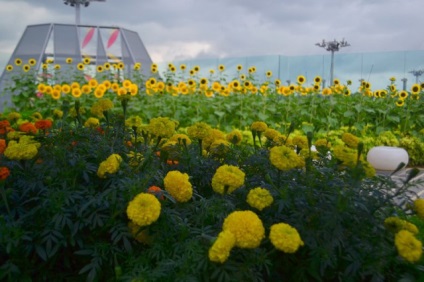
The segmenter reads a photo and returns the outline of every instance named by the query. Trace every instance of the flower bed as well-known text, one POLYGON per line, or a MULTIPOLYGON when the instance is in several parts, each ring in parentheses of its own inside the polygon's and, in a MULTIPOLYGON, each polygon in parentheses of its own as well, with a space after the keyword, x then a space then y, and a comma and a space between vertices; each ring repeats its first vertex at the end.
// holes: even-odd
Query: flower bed
MULTIPOLYGON (((363 156, 370 147, 378 144, 407 145, 413 164, 421 164, 423 148, 421 120, 411 118, 411 114, 419 116, 422 97, 403 100, 403 108, 395 104, 399 97, 369 97, 363 93, 346 96, 347 86, 340 88, 341 94, 323 95, 338 88, 311 90, 302 96, 302 83, 287 96, 275 86, 251 94, 231 82, 231 91, 216 88, 211 97, 202 78, 192 87, 173 97, 171 89, 162 92, 150 77, 138 85, 135 80, 119 80, 109 83, 95 79, 87 79, 87 86, 65 82, 60 84, 38 83, 35 88, 42 97, 31 105, 17 96, 14 109, 9 109, 0 121, 0 190, 2 194, 0 224, 1 279, 18 281, 31 278, 35 280, 146 281, 278 281, 284 279, 292 281, 371 280, 398 280, 408 275, 421 279, 424 203, 411 190, 413 185, 409 181, 418 172, 414 168, 401 187, 388 177, 378 176, 363 156)), ((164 87, 180 84, 166 85, 175 76, 166 76, 164 87)))

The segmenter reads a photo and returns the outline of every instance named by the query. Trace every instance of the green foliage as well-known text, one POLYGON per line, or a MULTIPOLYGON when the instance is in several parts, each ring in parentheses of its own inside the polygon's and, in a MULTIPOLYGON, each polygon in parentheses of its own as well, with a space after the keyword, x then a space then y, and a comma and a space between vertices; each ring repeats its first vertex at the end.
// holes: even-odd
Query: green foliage
POLYGON ((367 179, 360 166, 352 169, 342 169, 335 159, 328 159, 325 154, 314 160, 307 160, 306 168, 281 172, 270 163, 268 147, 256 148, 247 144, 234 146, 224 155, 199 155, 199 143, 195 142, 188 146, 176 145, 178 163, 169 163, 164 149, 158 157, 154 142, 150 145, 142 140, 129 147, 126 141, 131 140, 131 131, 124 130, 121 118, 111 115, 111 128, 104 124, 100 130, 62 124, 48 135, 38 134, 35 139, 42 144, 36 159, 25 161, 2 160, 2 165, 9 167, 12 173, 4 184, 9 209, 1 202, 0 234, 1 278, 7 280, 31 280, 36 281, 53 280, 124 281, 138 279, 142 281, 274 281, 285 279, 292 281, 322 281, 395 280, 405 274, 419 277, 420 270, 397 257, 392 234, 383 227, 384 219, 401 211, 410 200, 409 183, 399 188, 389 178, 379 177, 367 179), (251 210, 258 214, 264 224, 267 237, 272 223, 285 222, 296 228, 305 244, 294 254, 286 254, 275 249, 268 238, 256 249, 233 249, 228 260, 223 265, 209 261, 208 252, 214 239, 221 230, 224 219, 234 210, 251 210), (194 190, 193 199, 186 203, 177 203, 165 190, 161 214, 158 221, 141 229, 149 234, 150 240, 143 243, 136 241, 129 231, 125 209, 132 198, 152 185, 163 187, 163 177, 173 169, 189 174, 194 190), (231 194, 219 195, 212 191, 211 180, 216 169, 223 164, 237 165, 247 174, 244 186, 231 194), (259 186, 268 189, 274 197, 274 203, 262 211, 255 210, 245 202, 249 190, 259 186), (99 164, 112 153, 120 154, 124 160, 117 173, 102 179, 96 175, 99 164), (139 152, 143 157, 138 166, 131 166, 128 157, 129 150, 139 152))

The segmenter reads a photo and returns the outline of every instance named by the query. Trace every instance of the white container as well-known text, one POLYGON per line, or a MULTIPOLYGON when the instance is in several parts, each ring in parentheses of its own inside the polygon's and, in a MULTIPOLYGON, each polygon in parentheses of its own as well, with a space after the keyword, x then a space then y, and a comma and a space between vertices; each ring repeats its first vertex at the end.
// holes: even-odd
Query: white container
POLYGON ((367 155, 367 160, 376 170, 385 171, 394 171, 399 165, 402 161, 406 166, 409 161, 409 156, 406 150, 402 148, 397 147, 383 146, 378 146, 370 149, 367 155))

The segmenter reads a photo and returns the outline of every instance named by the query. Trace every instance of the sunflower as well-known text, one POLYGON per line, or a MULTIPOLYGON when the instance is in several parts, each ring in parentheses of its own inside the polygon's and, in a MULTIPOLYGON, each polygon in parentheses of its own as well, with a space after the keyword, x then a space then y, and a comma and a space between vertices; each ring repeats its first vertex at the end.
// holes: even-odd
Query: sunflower
POLYGON ((108 62, 105 62, 104 65, 103 64, 105 70, 110 70, 111 66, 112 65, 108 62))
POLYGON ((36 60, 33 58, 32 58, 28 60, 28 64, 31 66, 34 66, 36 64, 36 60))
POLYGON ((327 96, 332 94, 332 90, 329 88, 324 88, 322 91, 322 95, 327 96))
POLYGON ((10 72, 11 71, 13 70, 13 66, 9 64, 9 65, 6 66, 6 71, 10 72))
POLYGON ((196 65, 196 66, 193 67, 193 69, 195 72, 199 72, 200 68, 200 67, 196 65))
POLYGON ((334 79, 333 82, 334 85, 340 85, 340 80, 338 79, 334 79))
POLYGON ((60 99, 61 95, 61 91, 55 90, 53 90, 51 94, 51 97, 56 100, 60 99))
POLYGON ((72 96, 76 98, 77 98, 81 97, 82 93, 82 92, 80 88, 73 88, 71 94, 72 92, 72 96))
POLYGON ((30 69, 31 68, 29 64, 25 64, 25 66, 24 64, 22 68, 24 72, 28 72, 30 69))
POLYGON ((402 107, 404 104, 404 100, 402 99, 398 99, 395 104, 397 105, 395 106, 402 107))
POLYGON ((350 96, 351 94, 351 90, 349 88, 345 88, 343 91, 343 95, 346 96, 350 96))
POLYGON ((47 70, 48 66, 48 65, 44 63, 43 65, 42 63, 42 68, 43 70, 47 70))
POLYGON ((404 90, 403 90, 399 92, 399 98, 403 100, 407 98, 408 96, 408 92, 404 90))
POLYGON ((236 66, 237 71, 241 71, 243 68, 243 66, 239 64, 239 65, 236 66))
POLYGON ((20 66, 22 63, 22 59, 18 58, 16 58, 14 62, 16 66, 20 66))
POLYGON ((266 75, 268 78, 272 76, 272 71, 268 71, 267 70, 266 75))
POLYGON ((206 78, 201 78, 200 80, 200 84, 203 85, 207 85, 208 83, 208 79, 206 78))
POLYGON ((98 65, 96 68, 97 72, 101 73, 102 72, 104 71, 104 67, 102 65, 98 65))
POLYGON ((86 64, 90 64, 91 60, 89 57, 85 57, 83 60, 83 64, 88 65, 86 64))
POLYGON ((421 90, 421 85, 417 83, 415 84, 413 84, 411 88, 411 93, 419 93, 421 90))
POLYGON ((182 71, 186 70, 186 65, 185 64, 181 64, 179 67, 181 71, 182 69, 182 71))
POLYGON ((81 71, 84 70, 85 67, 83 63, 78 63, 77 65, 77 69, 81 71))
POLYGON ((66 62, 67 64, 71 64, 73 61, 73 59, 69 57, 67 59, 66 57, 66 62))
POLYGON ((117 65, 117 67, 118 69, 123 70, 125 66, 123 62, 119 62, 117 65))
POLYGON ((314 76, 314 83, 316 84, 320 84, 322 82, 322 78, 320 76, 316 76, 315 78, 314 76))
POLYGON ((297 78, 297 83, 301 85, 305 83, 306 82, 306 78, 302 75, 299 75, 297 78))
POLYGON ((218 70, 222 72, 223 71, 225 70, 225 66, 221 64, 218 66, 218 70))
POLYGON ((60 64, 55 64, 54 69, 56 70, 60 70, 61 66, 60 64))

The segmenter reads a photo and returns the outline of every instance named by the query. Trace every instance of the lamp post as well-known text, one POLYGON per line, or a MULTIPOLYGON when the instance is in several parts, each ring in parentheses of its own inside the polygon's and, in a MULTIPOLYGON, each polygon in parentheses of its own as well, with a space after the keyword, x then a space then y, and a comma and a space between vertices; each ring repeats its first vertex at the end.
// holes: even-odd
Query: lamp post
POLYGON ((91 2, 95 1, 100 2, 104 2, 107 0, 63 0, 65 5, 70 5, 71 7, 75 7, 75 21, 77 26, 80 25, 80 8, 82 4, 84 7, 88 7, 90 3, 91 2))
POLYGON ((343 39, 342 41, 338 41, 334 39, 333 41, 329 41, 327 42, 323 39, 324 40, 320 43, 316 43, 315 45, 326 49, 326 50, 331 52, 331 58, 330 77, 330 85, 333 85, 334 65, 334 54, 337 50, 338 52, 340 48, 350 46, 350 44, 346 41, 343 39))
POLYGON ((408 72, 412 74, 416 77, 416 82, 414 83, 418 83, 419 81, 419 75, 420 77, 423 73, 424 75, 424 70, 413 70, 408 72))

